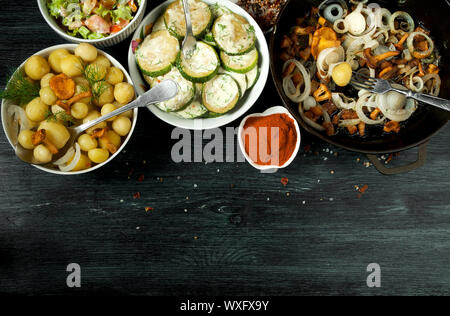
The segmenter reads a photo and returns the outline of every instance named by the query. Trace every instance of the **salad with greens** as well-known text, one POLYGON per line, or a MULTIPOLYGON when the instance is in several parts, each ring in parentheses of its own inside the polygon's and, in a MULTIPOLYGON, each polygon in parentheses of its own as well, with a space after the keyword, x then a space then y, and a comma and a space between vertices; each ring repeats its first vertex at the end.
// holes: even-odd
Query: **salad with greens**
POLYGON ((66 31, 71 36, 87 39, 100 39, 119 32, 129 24, 138 10, 142 0, 48 0, 47 5, 50 15, 54 17, 66 31))

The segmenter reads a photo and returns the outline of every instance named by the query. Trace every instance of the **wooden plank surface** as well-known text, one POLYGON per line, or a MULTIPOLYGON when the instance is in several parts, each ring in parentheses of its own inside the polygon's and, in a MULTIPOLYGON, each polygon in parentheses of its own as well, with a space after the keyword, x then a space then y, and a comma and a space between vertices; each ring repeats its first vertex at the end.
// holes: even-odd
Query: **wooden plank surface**
MULTIPOLYGON (((275 174, 261 174, 246 163, 174 163, 171 159, 171 127, 155 118, 148 110, 140 110, 137 128, 128 146, 116 159, 100 170, 76 177, 63 177, 47 174, 16 160, 3 132, 0 139, 0 293, 50 294, 73 293, 92 293, 174 295, 210 294, 219 295, 269 295, 348 294, 371 295, 404 294, 450 294, 450 179, 448 168, 450 133, 448 126, 429 143, 429 159, 424 167, 408 174, 390 177, 382 176, 372 166, 366 167, 367 158, 362 155, 338 149, 304 134, 303 145, 312 144, 310 152, 301 151, 292 166, 275 174), (82 266, 82 288, 74 290, 66 287, 66 266, 74 261, 82 266), (370 290, 366 285, 366 266, 373 262, 380 264, 382 271, 382 288, 370 290), (369 185, 366 193, 360 196, 354 187, 369 185), (285 188, 279 180, 288 176, 289 182, 285 188), (141 199, 132 199, 135 192, 141 192, 141 199), (153 211, 146 212, 144 207, 153 207, 153 211), (145 180, 137 181, 142 174, 145 180)), ((26 9, 1 0, 0 73, 3 84, 7 67, 16 67, 34 52, 64 41, 51 31, 40 15, 35 1, 30 2, 26 9)), ((264 93, 252 111, 257 112, 280 103, 270 79, 264 93)), ((129 40, 107 51, 125 65, 129 40)), ((395 157, 393 164, 415 160, 416 149, 395 157)), ((152 2, 147 10, 156 5, 152 2)))

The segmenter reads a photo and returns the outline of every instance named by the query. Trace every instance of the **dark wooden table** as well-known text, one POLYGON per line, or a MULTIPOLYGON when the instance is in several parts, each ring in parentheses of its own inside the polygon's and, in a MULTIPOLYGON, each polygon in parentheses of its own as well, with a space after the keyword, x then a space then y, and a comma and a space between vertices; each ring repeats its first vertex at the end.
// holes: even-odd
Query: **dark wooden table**
MULTIPOLYGON (((289 168, 274 174, 261 174, 246 163, 173 163, 170 154, 175 140, 171 140, 172 127, 160 121, 145 109, 139 111, 138 125, 130 143, 116 159, 100 170, 79 176, 64 177, 48 174, 18 161, 2 131, 0 138, 0 293, 45 294, 106 294, 192 295, 199 294, 224 295, 264 295, 351 294, 366 295, 409 294, 450 294, 450 182, 448 158, 450 154, 450 131, 448 127, 431 140, 428 148, 429 158, 424 167, 408 174, 388 177, 380 174, 371 166, 367 166, 366 156, 338 149, 304 134, 303 145, 311 144, 311 153, 302 150, 289 168), (69 263, 79 263, 82 270, 82 288, 69 290, 66 285, 66 268, 69 263), (366 286, 366 267, 372 262, 379 263, 382 271, 381 288, 373 289, 366 286), (367 184, 369 188, 362 196, 354 189, 367 184), (283 176, 290 180, 286 188, 280 183, 283 176), (132 198, 137 191, 141 193, 141 199, 132 198), (145 207, 153 207, 147 213, 145 207)), ((30 1, 25 8, 3 0, 0 4, 0 73, 3 84, 7 67, 16 67, 33 53, 52 45, 64 43, 47 25, 40 15, 35 1, 30 1)), ((270 77, 264 94, 251 111, 258 112, 279 103, 270 77)), ((125 65, 129 41, 107 50, 125 65)), ((411 150, 394 158, 392 164, 414 160, 417 151, 411 150)))

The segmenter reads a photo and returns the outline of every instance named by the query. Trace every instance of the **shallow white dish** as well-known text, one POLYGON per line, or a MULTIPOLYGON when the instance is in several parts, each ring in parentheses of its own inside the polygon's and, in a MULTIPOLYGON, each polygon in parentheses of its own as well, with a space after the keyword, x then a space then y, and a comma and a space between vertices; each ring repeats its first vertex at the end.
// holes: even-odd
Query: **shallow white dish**
MULTIPOLYGON (((254 27, 257 40, 256 46, 260 54, 258 67, 260 68, 260 75, 253 88, 246 92, 245 96, 241 99, 233 110, 219 117, 215 118, 184 119, 172 114, 162 111, 153 105, 148 107, 150 111, 163 121, 177 127, 194 130, 199 130, 217 128, 226 125, 240 117, 248 111, 255 103, 261 94, 265 86, 269 72, 269 52, 266 40, 262 31, 256 22, 245 10, 233 3, 227 0, 202 0, 207 4, 212 5, 217 3, 246 18, 254 27)), ((131 43, 128 54, 128 67, 136 89, 139 95, 145 93, 145 88, 147 84, 144 80, 137 66, 131 43)), ((166 8, 172 1, 166 1, 154 9, 145 17, 133 36, 132 40, 137 40, 145 26, 155 22, 158 17, 163 14, 166 8)))
POLYGON ((147 0, 142 0, 141 6, 138 9, 133 19, 124 29, 117 33, 101 39, 92 40, 74 37, 66 33, 58 24, 55 18, 50 15, 47 8, 46 4, 47 0, 37 0, 40 11, 45 20, 50 27, 60 36, 64 39, 70 42, 79 43, 88 43, 103 48, 112 46, 117 44, 121 42, 131 35, 136 29, 141 22, 144 16, 147 4, 147 0))
POLYGON ((242 121, 239 127, 238 132, 238 140, 240 148, 245 158, 253 167, 266 173, 272 173, 277 171, 280 169, 288 167, 293 161, 297 155, 300 147, 301 139, 301 135, 299 126, 296 120, 289 112, 285 107, 280 106, 276 106, 268 109, 262 113, 256 113, 246 116, 242 121), (286 163, 281 166, 272 166, 274 165, 262 166, 257 164, 247 155, 243 141, 241 136, 243 131, 244 126, 247 120, 252 117, 262 117, 271 115, 273 114, 286 114, 293 120, 297 134, 297 138, 296 147, 290 158, 286 163))
MULTIPOLYGON (((116 157, 121 152, 128 142, 135 128, 137 120, 138 110, 137 108, 133 110, 132 126, 129 133, 116 153, 112 155, 104 162, 88 169, 74 172, 65 172, 37 165, 32 165, 39 169, 53 174, 64 175, 75 175, 90 172, 102 167, 116 157)), ((14 145, 7 132, 6 127, 8 117, 7 110, 9 105, 14 103, 12 101, 6 100, 2 100, 1 108, 2 124, 4 132, 14 151, 14 145)), ((47 58, 51 52, 57 49, 65 49, 73 53, 78 44, 63 44, 61 45, 56 45, 40 51, 34 54, 47 58)), ((123 66, 118 61, 108 54, 98 49, 98 53, 108 58, 113 66, 119 68, 124 74, 127 82, 133 85, 133 83, 130 76, 123 66)), ((11 159, 18 159, 12 151, 12 155, 11 159)), ((25 60, 18 68, 22 68, 27 60, 25 60)))

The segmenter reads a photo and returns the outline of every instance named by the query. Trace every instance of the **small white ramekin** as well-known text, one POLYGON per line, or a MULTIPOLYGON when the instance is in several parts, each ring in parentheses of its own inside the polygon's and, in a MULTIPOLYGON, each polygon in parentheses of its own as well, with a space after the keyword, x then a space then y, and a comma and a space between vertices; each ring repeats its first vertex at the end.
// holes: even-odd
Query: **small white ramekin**
POLYGON ((66 40, 71 42, 78 43, 88 43, 94 45, 98 47, 103 48, 109 47, 117 44, 123 41, 128 37, 134 32, 141 22, 144 16, 147 4, 147 0, 143 0, 136 13, 133 19, 124 29, 117 33, 101 39, 92 40, 79 38, 68 35, 58 24, 55 18, 51 16, 49 12, 46 4, 47 0, 37 0, 40 11, 45 20, 50 27, 60 36, 66 40))
POLYGON ((250 165, 264 173, 272 173, 276 172, 280 169, 288 167, 293 161, 297 155, 300 147, 301 139, 301 135, 299 126, 297 122, 293 116, 289 112, 285 107, 280 106, 276 106, 268 109, 262 113, 256 113, 246 116, 242 121, 239 127, 238 132, 238 140, 240 148, 245 158, 249 163, 250 165), (268 116, 274 114, 286 114, 293 120, 295 127, 297 135, 297 140, 295 149, 290 158, 286 163, 281 166, 275 165, 270 165, 264 166, 256 164, 249 156, 246 152, 244 143, 242 137, 243 130, 246 122, 249 118, 254 117, 263 117, 268 116))
MULTIPOLYGON (((102 163, 88 169, 79 171, 69 172, 63 172, 56 169, 47 168, 43 166, 33 165, 35 167, 49 173, 61 175, 76 175, 90 172, 100 168, 105 165, 117 156, 124 148, 130 139, 136 126, 137 120, 138 110, 137 108, 133 110, 132 126, 129 133, 121 145, 118 151, 109 157, 109 159, 102 163)), ((13 143, 8 134, 6 127, 8 116, 7 112, 8 106, 13 102, 3 99, 1 105, 2 127, 3 125, 4 132, 9 142, 13 149, 15 148, 13 143)), ((78 44, 63 44, 50 47, 34 54, 47 58, 51 52, 57 49, 65 49, 73 53, 78 44)), ((123 72, 127 82, 133 85, 133 83, 130 76, 126 70, 118 61, 108 54, 98 49, 98 52, 108 58, 113 66, 119 68, 123 72)), ((24 61, 18 68, 23 68, 26 61, 24 61)), ((12 151, 11 159, 17 159, 12 151)))

